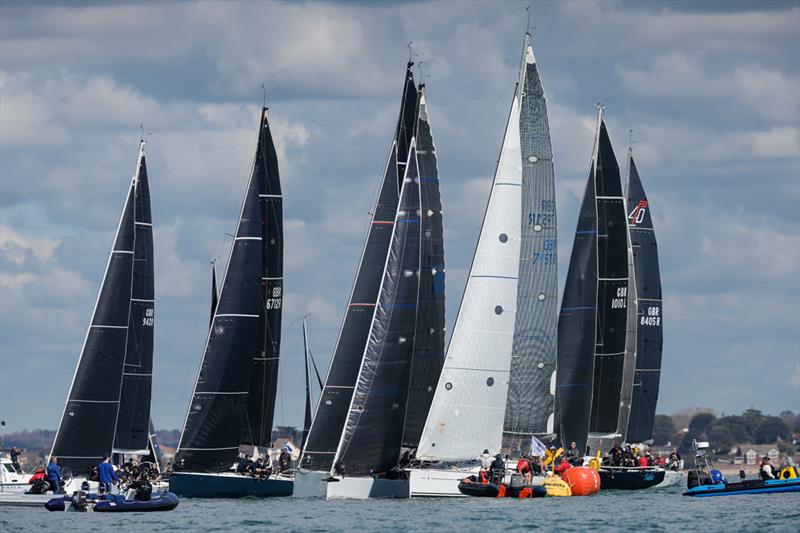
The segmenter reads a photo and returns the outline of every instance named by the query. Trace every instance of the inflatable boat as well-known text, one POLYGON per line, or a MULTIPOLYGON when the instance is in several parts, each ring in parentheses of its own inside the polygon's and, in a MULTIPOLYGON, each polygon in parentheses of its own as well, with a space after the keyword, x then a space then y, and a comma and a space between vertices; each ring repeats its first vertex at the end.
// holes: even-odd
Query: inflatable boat
POLYGON ((458 488, 461 493, 467 496, 498 498, 508 497, 511 498, 533 498, 546 496, 547 492, 546 488, 540 485, 525 485, 520 475, 513 475, 510 483, 494 483, 486 480, 482 480, 477 476, 473 475, 463 479, 459 484, 458 488))
POLYGON ((175 509, 179 503, 178 497, 174 493, 164 492, 146 501, 131 499, 127 499, 121 495, 106 495, 100 496, 93 494, 77 493, 71 496, 64 496, 51 499, 45 504, 45 508, 50 511, 102 512, 146 512, 169 511, 175 509))

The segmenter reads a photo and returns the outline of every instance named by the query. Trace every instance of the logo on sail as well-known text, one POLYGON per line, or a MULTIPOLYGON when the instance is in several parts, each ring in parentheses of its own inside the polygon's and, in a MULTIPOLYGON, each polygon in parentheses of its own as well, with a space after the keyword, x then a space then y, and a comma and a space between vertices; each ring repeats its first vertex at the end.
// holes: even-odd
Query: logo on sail
POLYGON ((631 226, 635 226, 641 223, 645 216, 646 210, 648 206, 648 200, 640 200, 639 202, 628 217, 631 226))

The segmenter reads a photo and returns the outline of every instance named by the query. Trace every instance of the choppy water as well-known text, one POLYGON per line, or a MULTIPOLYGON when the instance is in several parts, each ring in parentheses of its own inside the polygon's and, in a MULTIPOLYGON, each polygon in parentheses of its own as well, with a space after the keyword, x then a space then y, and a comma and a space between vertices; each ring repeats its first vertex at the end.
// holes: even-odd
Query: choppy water
POLYGON ((448 500, 435 499, 346 501, 301 500, 292 498, 227 500, 184 499, 176 510, 171 512, 115 515, 86 513, 50 513, 42 509, 0 507, 0 531, 138 531, 142 533, 165 531, 304 531, 524 531, 528 530, 599 531, 797 531, 800 520, 800 494, 744 495, 709 498, 690 498, 681 495, 682 487, 673 487, 660 491, 608 491, 593 497, 549 498, 526 500, 472 498, 448 500))

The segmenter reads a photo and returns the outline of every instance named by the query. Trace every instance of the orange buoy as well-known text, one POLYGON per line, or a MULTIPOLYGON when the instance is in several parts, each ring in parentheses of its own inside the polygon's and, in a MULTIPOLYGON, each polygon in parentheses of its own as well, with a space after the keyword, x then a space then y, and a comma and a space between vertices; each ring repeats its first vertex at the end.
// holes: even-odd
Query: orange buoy
POLYGON ((600 480, 599 475, 596 470, 586 467, 574 467, 568 469, 561 474, 562 479, 569 484, 573 496, 584 496, 593 495, 599 492, 600 488, 600 480))

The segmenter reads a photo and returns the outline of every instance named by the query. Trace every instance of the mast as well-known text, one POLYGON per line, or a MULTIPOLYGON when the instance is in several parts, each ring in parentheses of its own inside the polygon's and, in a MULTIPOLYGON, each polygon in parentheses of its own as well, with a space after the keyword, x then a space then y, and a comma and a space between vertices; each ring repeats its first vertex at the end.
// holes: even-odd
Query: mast
POLYGON ((521 145, 522 189, 521 245, 516 317, 509 389, 504 424, 504 435, 511 438, 512 450, 528 445, 531 436, 553 433, 554 390, 553 386, 556 364, 558 274, 557 269, 557 225, 554 168, 545 96, 529 34, 525 34, 522 65, 520 71, 520 104, 519 133, 521 145))
POLYGON ((367 342, 375 309, 398 207, 400 183, 404 177, 407 158, 407 149, 413 129, 413 123, 417 94, 411 70, 413 62, 409 61, 406 68, 401 106, 394 137, 374 208, 358 269, 334 352, 304 449, 301 464, 306 468, 317 471, 331 471, 360 369, 362 359, 367 342))
POLYGON ((312 408, 311 379, 309 364, 309 355, 307 331, 307 315, 303 317, 302 331, 303 335, 304 359, 304 366, 305 370, 304 374, 306 395, 305 400, 305 409, 304 424, 301 442, 301 450, 303 447, 312 423, 312 408))
POLYGON ((631 153, 629 160, 630 172, 626 195, 634 277, 635 322, 632 328, 635 332, 635 366, 630 415, 627 426, 627 437, 629 442, 644 442, 652 438, 654 420, 658 396, 663 343, 662 304, 662 292, 657 244, 649 202, 631 153))
POLYGON ((522 188, 521 153, 519 129, 520 118, 519 89, 516 85, 492 186, 464 292, 444 364, 416 454, 417 459, 433 461, 460 461, 472 458, 483 448, 500 451, 508 388, 517 301, 517 283, 520 266, 522 188))
POLYGON ((102 456, 111 454, 114 443, 116 420, 120 402, 123 369, 125 365, 135 251, 135 206, 136 186, 140 165, 138 161, 131 181, 90 322, 50 455, 59 457, 61 467, 68 467, 76 473, 88 472, 102 456))
POLYGON ((425 424, 444 360, 445 324, 445 264, 442 208, 436 152, 427 109, 424 83, 418 85, 417 115, 415 123, 416 155, 419 171, 421 212, 419 285, 418 304, 408 397, 402 440, 403 447, 416 448, 425 424))
MULTIPOLYGON (((268 178, 276 179, 277 166, 265 108, 262 108, 258 146, 232 245, 211 327, 208 334, 201 363, 174 462, 175 468, 184 470, 212 472, 226 470, 237 457, 243 426, 253 431, 248 419, 248 400, 254 368, 263 364, 255 359, 265 359, 265 325, 268 321, 266 313, 268 308, 280 308, 280 298, 276 296, 271 303, 265 299, 267 291, 275 287, 265 277, 265 264, 272 253, 264 250, 266 226, 279 220, 279 211, 274 211, 276 219, 266 220, 267 202, 281 199, 273 189, 268 189, 268 178)), ((263 392, 274 400, 275 390, 263 392)), ((273 250, 280 246, 280 241, 276 240, 273 250)), ((277 359, 269 362, 277 367, 277 359)))
POLYGON ((361 476, 386 473, 397 465, 403 431, 414 342, 419 287, 420 215, 420 183, 415 150, 415 139, 412 137, 391 239, 372 320, 355 387, 331 472, 353 476, 361 476))
POLYGON ((154 336, 154 268, 153 234, 148 176, 145 159, 145 141, 141 140, 140 145, 134 202, 134 221, 135 229, 132 283, 126 351, 115 431, 113 453, 144 455, 148 447, 151 403, 154 336))

